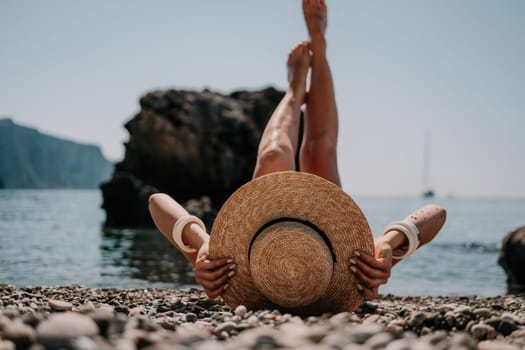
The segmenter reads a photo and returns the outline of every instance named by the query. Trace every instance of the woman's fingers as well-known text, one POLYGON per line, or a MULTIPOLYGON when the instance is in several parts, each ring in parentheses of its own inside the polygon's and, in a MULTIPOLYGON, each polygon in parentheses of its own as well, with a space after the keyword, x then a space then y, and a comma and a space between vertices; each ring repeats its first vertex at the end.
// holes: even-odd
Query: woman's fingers
POLYGON ((232 276, 233 276, 236 265, 232 263, 233 264, 227 264, 217 269, 213 270, 208 270, 205 266, 201 266, 196 269, 196 277, 198 274, 198 277, 207 280, 215 280, 219 278, 225 274, 231 274, 230 278, 232 276))
POLYGON ((356 257, 363 262, 371 267, 383 270, 385 266, 385 264, 384 260, 379 260, 374 257, 363 252, 355 252, 356 257))
POLYGON ((218 279, 213 281, 207 280, 201 280, 200 282, 204 289, 208 297, 214 298, 220 295, 228 286, 228 282, 231 277, 227 274, 225 274, 218 279))
POLYGON ((390 276, 390 271, 386 263, 381 263, 381 268, 373 267, 365 263, 361 260, 357 259, 350 259, 351 268, 354 273, 354 269, 359 270, 366 275, 371 278, 384 278, 388 279, 390 276))
POLYGON ((215 260, 208 260, 205 256, 204 258, 200 258, 196 261, 195 270, 195 276, 196 282, 202 285, 208 297, 213 298, 218 296, 227 288, 229 279, 235 274, 235 268, 236 266, 231 258, 227 258, 215 260))
POLYGON ((358 284, 358 288, 361 292, 363 295, 365 299, 369 300, 374 299, 377 297, 378 291, 378 287, 371 288, 365 287, 361 286, 363 285, 358 284))
POLYGON ((233 258, 226 258, 210 260, 208 258, 205 254, 197 259, 196 264, 197 264, 201 265, 203 269, 210 270, 214 270, 223 266, 229 264, 233 262, 233 258))
POLYGON ((387 282, 388 278, 372 278, 366 275, 362 272, 360 270, 356 270, 354 273, 356 277, 359 281, 362 286, 369 288, 373 288, 387 282))
POLYGON ((365 253, 357 252, 355 257, 350 260, 350 269, 355 275, 359 283, 358 287, 365 297, 366 298, 376 298, 379 286, 387 282, 390 276, 391 264, 387 259, 377 259, 365 253))

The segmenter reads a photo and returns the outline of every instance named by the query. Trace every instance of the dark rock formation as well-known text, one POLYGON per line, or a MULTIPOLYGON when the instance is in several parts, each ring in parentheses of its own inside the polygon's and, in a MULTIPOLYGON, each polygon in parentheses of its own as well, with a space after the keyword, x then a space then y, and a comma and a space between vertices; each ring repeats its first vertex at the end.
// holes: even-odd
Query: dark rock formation
POLYGON ((284 94, 272 88, 268 88, 261 91, 250 92, 244 91, 235 92, 229 95, 223 95, 206 90, 202 92, 171 90, 148 93, 140 99, 141 111, 125 125, 130 134, 124 160, 116 165, 113 178, 101 186, 104 199, 103 207, 107 215, 107 226, 144 226, 152 224, 147 209, 147 201, 150 193, 161 192, 168 193, 181 203, 207 196, 211 202, 211 207, 215 210, 240 186, 250 180, 254 168, 259 139, 267 120, 284 94))
POLYGON ((113 164, 105 159, 99 147, 94 145, 81 144, 47 135, 41 133, 35 129, 17 125, 10 119, 0 119, 0 188, 97 188, 101 181, 107 180, 110 176, 113 164))
POLYGON ((511 232, 504 237, 499 257, 498 262, 503 268, 507 274, 508 289, 509 293, 525 293, 525 225, 511 232))

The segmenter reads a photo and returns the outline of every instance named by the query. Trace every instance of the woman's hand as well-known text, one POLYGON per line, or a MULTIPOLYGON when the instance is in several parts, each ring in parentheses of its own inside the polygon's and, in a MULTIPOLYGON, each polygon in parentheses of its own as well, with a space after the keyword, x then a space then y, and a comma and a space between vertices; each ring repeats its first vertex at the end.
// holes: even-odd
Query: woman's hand
POLYGON ((208 242, 205 242, 199 250, 195 263, 195 278, 196 282, 202 285, 206 293, 209 298, 217 298, 222 292, 228 288, 230 278, 232 278, 235 273, 235 265, 232 258, 227 258, 212 260, 208 260, 208 253, 209 247, 208 242))
POLYGON ((374 243, 375 249, 374 257, 371 256, 363 252, 355 252, 355 258, 350 259, 350 269, 355 275, 359 282, 357 286, 366 299, 373 299, 377 297, 379 286, 386 283, 390 276, 392 265, 392 249, 389 243, 385 242, 378 238, 374 243))

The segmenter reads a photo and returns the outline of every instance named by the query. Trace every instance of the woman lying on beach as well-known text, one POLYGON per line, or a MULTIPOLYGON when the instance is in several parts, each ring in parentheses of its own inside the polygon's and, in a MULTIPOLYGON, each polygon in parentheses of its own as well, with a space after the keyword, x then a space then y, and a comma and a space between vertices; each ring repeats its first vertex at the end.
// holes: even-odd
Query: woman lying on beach
MULTIPOLYGON (((325 53, 326 47, 325 31, 327 24, 327 11, 324 0, 303 0, 303 10, 310 41, 300 43, 289 53, 287 62, 289 86, 283 98, 269 119, 260 141, 253 178, 275 172, 296 170, 295 155, 299 147, 299 171, 315 174, 341 187, 337 163, 338 116, 331 73, 325 53), (303 138, 299 146, 300 109, 305 105, 303 138), (310 69, 311 73, 309 92, 307 92, 307 74, 310 69)), ((157 227, 173 245, 177 247, 195 267, 196 282, 202 285, 209 298, 215 298, 228 288, 230 279, 235 275, 236 265, 232 258, 208 260, 209 236, 202 227, 195 223, 187 225, 182 232, 182 243, 195 249, 194 253, 185 252, 172 238, 172 228, 178 219, 188 214, 185 209, 170 197, 164 194, 155 194, 150 197, 149 207, 152 217, 157 227)), ((403 227, 396 228, 390 226, 385 233, 374 240, 374 257, 359 251, 348 263, 348 273, 354 273, 359 283, 357 287, 368 300, 377 296, 379 286, 388 281, 392 267, 400 260, 393 257, 394 252, 410 244, 403 227)), ((415 225, 419 233, 420 246, 426 244, 434 238, 444 224, 446 215, 445 209, 434 205, 427 205, 406 217, 403 221, 415 225)))

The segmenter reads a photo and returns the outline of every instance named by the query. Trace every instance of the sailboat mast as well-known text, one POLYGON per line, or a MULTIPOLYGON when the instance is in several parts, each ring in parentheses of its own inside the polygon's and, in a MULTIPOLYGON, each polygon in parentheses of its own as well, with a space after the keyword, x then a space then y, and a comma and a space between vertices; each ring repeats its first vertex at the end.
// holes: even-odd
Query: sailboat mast
POLYGON ((422 179, 423 193, 426 193, 430 191, 428 180, 429 175, 430 159, 430 140, 431 136, 429 131, 427 130, 425 134, 424 150, 423 159, 423 170, 422 179))
POLYGON ((425 134, 425 145, 423 149, 423 197, 429 198, 434 196, 434 192, 429 186, 428 181, 428 177, 430 165, 430 133, 428 130, 425 134))

